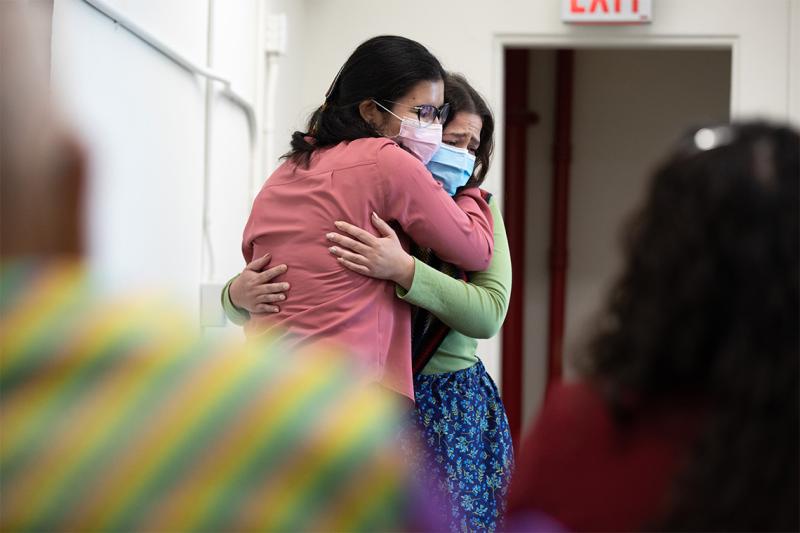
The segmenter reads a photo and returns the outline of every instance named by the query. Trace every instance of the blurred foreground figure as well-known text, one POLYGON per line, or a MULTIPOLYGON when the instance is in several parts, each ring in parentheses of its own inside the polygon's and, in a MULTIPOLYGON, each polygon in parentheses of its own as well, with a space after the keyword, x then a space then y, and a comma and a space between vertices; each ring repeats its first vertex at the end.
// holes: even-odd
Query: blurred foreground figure
POLYGON ((325 352, 291 353, 267 339, 245 345, 199 339, 197 329, 159 302, 143 297, 102 302, 94 298, 81 261, 81 203, 85 157, 67 129, 59 126, 48 103, 46 84, 28 66, 36 60, 25 42, 25 21, 18 2, 0 3, 0 186, 2 191, 0 281, 0 531, 246 531, 250 530, 313 531, 397 530, 405 525, 406 477, 394 447, 398 425, 394 403, 377 390, 357 386, 357 370, 343 358, 325 352))
POLYGON ((612 291, 593 341, 578 363, 585 380, 551 389, 532 433, 522 447, 511 498, 511 524, 524 523, 526 513, 541 511, 575 531, 665 530, 670 531, 798 531, 798 429, 799 225, 800 137, 793 130, 760 122, 700 129, 688 136, 655 176, 645 204, 628 228, 625 270, 612 291))
POLYGON ((189 325, 148 301, 93 302, 87 295, 85 281, 78 265, 17 263, 3 266, 0 378, 0 476, 0 529, 42 531, 72 530, 145 531, 229 530, 336 531, 393 529, 401 526, 403 470, 391 448, 398 430, 391 422, 392 406, 382 394, 353 385, 353 368, 335 355, 322 353, 289 353, 273 343, 252 343, 245 346, 199 341, 189 325))

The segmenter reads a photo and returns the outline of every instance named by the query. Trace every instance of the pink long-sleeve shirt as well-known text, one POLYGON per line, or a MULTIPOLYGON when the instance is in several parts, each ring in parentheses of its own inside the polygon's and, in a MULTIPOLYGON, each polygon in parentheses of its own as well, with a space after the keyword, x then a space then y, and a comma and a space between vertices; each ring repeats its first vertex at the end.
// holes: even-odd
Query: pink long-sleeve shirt
POLYGON ((340 346, 361 360, 370 379, 413 400, 411 349, 410 306, 395 296, 394 284, 360 275, 346 269, 329 253, 326 233, 337 231, 333 222, 343 220, 377 234, 371 223, 370 214, 374 211, 384 220, 396 222, 402 230, 401 241, 407 246, 408 236, 419 245, 433 249, 442 259, 469 271, 485 270, 490 262, 493 245, 491 212, 476 188, 451 198, 418 160, 391 140, 384 138, 364 138, 315 152, 307 169, 286 161, 269 177, 256 198, 243 235, 243 255, 247 262, 268 252, 279 261, 289 266, 287 273, 276 281, 287 281, 292 285, 277 314, 253 314, 245 329, 249 336, 269 332, 281 332, 297 343, 325 342, 340 346))

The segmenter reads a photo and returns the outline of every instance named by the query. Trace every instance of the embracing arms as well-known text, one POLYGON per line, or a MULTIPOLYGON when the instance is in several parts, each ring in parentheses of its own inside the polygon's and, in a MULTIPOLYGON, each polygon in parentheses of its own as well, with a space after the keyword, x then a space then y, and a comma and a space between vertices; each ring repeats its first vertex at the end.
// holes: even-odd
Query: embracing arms
POLYGON ((494 336, 502 325, 508 308, 511 290, 511 263, 507 239, 503 222, 496 200, 492 199, 489 204, 494 220, 494 254, 487 269, 469 274, 470 281, 465 283, 435 269, 411 256, 403 250, 392 228, 378 217, 373 217, 373 224, 383 237, 375 237, 370 233, 349 224, 337 224, 337 228, 348 235, 334 233, 328 234, 328 239, 335 244, 330 250, 344 266, 362 275, 394 281, 397 285, 397 295, 410 303, 428 310, 453 329, 473 338, 488 338, 494 336))

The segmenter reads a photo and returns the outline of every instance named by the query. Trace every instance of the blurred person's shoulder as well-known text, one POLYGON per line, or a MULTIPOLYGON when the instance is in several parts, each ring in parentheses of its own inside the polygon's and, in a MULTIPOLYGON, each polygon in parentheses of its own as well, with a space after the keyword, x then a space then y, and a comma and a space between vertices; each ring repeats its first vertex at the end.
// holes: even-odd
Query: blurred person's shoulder
POLYGON ((586 380, 567 383, 557 383, 549 387, 541 414, 542 418, 549 423, 564 424, 576 424, 581 425, 587 421, 607 422, 610 418, 609 412, 606 406, 606 402, 596 386, 586 380))
POLYGON ((132 366, 138 366, 153 358, 174 357, 196 341, 197 333, 184 310, 170 301, 163 292, 156 290, 139 290, 116 294, 104 294, 89 274, 83 262, 74 260, 24 261, 4 262, 0 270, 0 340, 3 346, 2 382, 10 387, 30 388, 37 379, 43 383, 56 374, 66 381, 85 382, 113 373, 116 363, 125 360, 132 366))
POLYGON ((696 435, 699 410, 694 403, 680 400, 670 405, 638 409, 630 419, 615 415, 600 388, 590 381, 552 385, 531 432, 521 446, 519 462, 509 504, 512 514, 529 510, 541 510, 572 530, 638 530, 662 512, 666 495, 696 435))
POLYGON ((697 399, 680 397, 655 405, 645 405, 634 408, 629 417, 615 415, 610 402, 601 390, 599 385, 587 380, 555 384, 548 390, 545 404, 540 414, 541 423, 553 429, 569 430, 573 435, 597 440, 603 438, 611 440, 618 436, 636 435, 640 437, 652 434, 661 434, 666 437, 673 436, 682 441, 687 434, 693 434, 702 416, 703 403, 697 399))
MULTIPOLYGON (((85 263, 77 260, 19 260, 3 262, 0 266, 0 339, 2 343, 2 381, 20 388, 31 387, 34 380, 46 382, 51 374, 62 373, 62 380, 88 383, 100 381, 116 372, 118 362, 130 370, 146 367, 156 360, 161 363, 171 360, 188 365, 203 366, 209 357, 218 354, 230 355, 256 353, 266 356, 282 349, 274 340, 264 337, 250 344, 234 339, 232 335, 204 335, 185 307, 177 303, 166 288, 144 287, 116 292, 106 292, 90 273, 85 263)), ((162 365, 158 372, 168 373, 168 365, 162 365)), ((137 387, 144 388, 152 384, 144 380, 137 387)))

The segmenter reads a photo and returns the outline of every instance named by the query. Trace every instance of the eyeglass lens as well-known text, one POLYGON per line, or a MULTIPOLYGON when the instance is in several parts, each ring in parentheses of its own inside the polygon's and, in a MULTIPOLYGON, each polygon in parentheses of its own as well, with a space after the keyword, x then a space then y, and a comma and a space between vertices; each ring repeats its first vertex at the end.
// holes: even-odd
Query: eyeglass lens
POLYGON ((440 109, 432 105, 422 105, 417 108, 417 114, 420 122, 427 124, 431 124, 436 120, 437 116, 442 124, 445 121, 449 112, 449 104, 445 103, 440 109))

